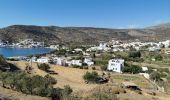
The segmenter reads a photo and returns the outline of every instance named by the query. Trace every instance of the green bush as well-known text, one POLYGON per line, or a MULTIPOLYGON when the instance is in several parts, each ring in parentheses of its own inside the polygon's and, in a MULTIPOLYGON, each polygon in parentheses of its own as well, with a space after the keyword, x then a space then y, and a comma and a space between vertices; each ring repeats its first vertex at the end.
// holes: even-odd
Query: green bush
POLYGON ((73 68, 80 68, 82 66, 76 65, 72 65, 73 68))
POLYGON ((130 65, 132 66, 127 66, 123 67, 122 72, 127 73, 133 73, 134 74, 142 72, 142 68, 138 66, 134 65, 130 65))
POLYGON ((106 71, 107 69, 107 65, 102 65, 104 66, 100 66, 101 70, 106 71))
POLYGON ((153 71, 150 75, 150 79, 152 80, 159 81, 161 77, 160 73, 156 71, 153 71))
POLYGON ((43 77, 47 80, 48 80, 48 81, 52 86, 52 84, 56 84, 57 82, 55 79, 48 74, 43 77))
POLYGON ((53 79, 48 76, 44 76, 46 77, 39 76, 37 75, 32 77, 22 72, 0 72, 0 80, 3 84, 3 87, 9 87, 9 85, 11 89, 15 90, 28 94, 33 94, 43 96, 52 96, 50 95, 48 90, 53 89, 54 89, 51 85, 55 83, 53 79), (53 80, 50 80, 51 79, 53 80))
POLYGON ((83 69, 83 66, 78 67, 81 69, 83 69))
POLYGON ((84 66, 83 69, 88 69, 88 66, 84 66))
POLYGON ((154 55, 156 56, 154 57, 156 61, 162 61, 163 59, 162 55, 160 54, 156 54, 158 55, 154 55))
POLYGON ((96 70, 96 68, 94 67, 92 67, 92 70, 96 70))
POLYGON ((0 57, 0 65, 8 64, 7 63, 5 59, 1 54, 0 57))
POLYGON ((68 85, 65 85, 64 87, 63 94, 68 95, 69 95, 73 92, 72 88, 68 85))
POLYGON ((83 77, 84 80, 88 82, 92 82, 95 83, 97 78, 99 77, 98 73, 94 71, 95 72, 89 73, 91 72, 86 72, 86 73, 83 77))
POLYGON ((133 51, 129 52, 129 53, 128 57, 133 58, 140 58, 141 56, 141 52, 139 51, 133 51))
POLYGON ((44 63, 40 64, 37 65, 39 69, 40 69, 47 72, 50 68, 48 64, 44 63))

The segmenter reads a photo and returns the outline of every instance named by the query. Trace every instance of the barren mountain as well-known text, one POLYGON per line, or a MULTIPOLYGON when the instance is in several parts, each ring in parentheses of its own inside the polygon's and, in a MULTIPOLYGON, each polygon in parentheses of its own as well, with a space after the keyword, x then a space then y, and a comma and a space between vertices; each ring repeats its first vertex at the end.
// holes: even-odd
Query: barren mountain
POLYGON ((21 40, 31 38, 35 40, 36 41, 43 41, 47 43, 48 44, 60 43, 69 44, 95 44, 99 42, 100 41, 108 41, 112 39, 129 40, 139 39, 145 41, 154 41, 161 40, 170 39, 170 24, 162 24, 160 25, 142 29, 111 29, 101 28, 81 27, 67 27, 47 26, 37 26, 19 25, 15 25, 0 29, 0 40, 12 42, 17 42, 21 40))

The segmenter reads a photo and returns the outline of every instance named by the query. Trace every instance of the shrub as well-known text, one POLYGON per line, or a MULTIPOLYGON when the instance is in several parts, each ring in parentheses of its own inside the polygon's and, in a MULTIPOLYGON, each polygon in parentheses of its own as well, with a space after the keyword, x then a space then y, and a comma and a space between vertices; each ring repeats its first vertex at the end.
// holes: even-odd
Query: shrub
POLYGON ((67 95, 69 95, 73 92, 72 88, 68 85, 65 85, 64 88, 63 93, 67 95))
POLYGON ((163 78, 167 77, 167 73, 163 72, 161 72, 160 75, 161 78, 163 78))
POLYGON ((150 76, 151 81, 152 80, 159 81, 161 77, 159 72, 155 71, 151 73, 150 76))
POLYGON ((94 67, 92 67, 92 70, 96 70, 96 68, 94 67))
POLYGON ((72 65, 73 68, 80 68, 82 66, 76 65, 72 65))
POLYGON ((87 72, 86 73, 83 77, 83 79, 87 81, 88 82, 90 82, 95 83, 97 79, 99 76, 97 72, 91 72, 93 73, 87 72))
POLYGON ((133 51, 129 52, 129 53, 128 57, 133 58, 140 58, 141 56, 141 52, 139 51, 133 51))
POLYGON ((50 68, 48 64, 44 63, 40 64, 38 64, 38 68, 42 70, 47 72, 50 68))
POLYGON ((83 69, 88 69, 88 66, 84 66, 83 69))
POLYGON ((142 68, 138 66, 134 65, 129 66, 123 67, 122 72, 129 73, 133 73, 134 74, 142 72, 142 68))
POLYGON ((55 82, 51 82, 50 78, 51 79, 54 80, 51 78, 48 77, 50 76, 44 76, 46 77, 39 76, 37 75, 32 77, 24 73, 20 72, 1 72, 0 75, 0 81, 2 81, 4 87, 10 86, 11 89, 19 91, 23 93, 30 94, 38 95, 43 96, 51 96, 53 95, 50 95, 55 93, 48 92, 52 89, 55 89, 50 85, 55 82), (48 93, 52 93, 50 94, 48 93))
POLYGON ((52 84, 56 84, 57 82, 55 79, 48 74, 43 77, 46 79, 52 86, 52 84))
POLYGON ((103 69, 103 71, 107 70, 107 65, 106 64, 100 67, 102 71, 103 69))
POLYGON ((83 69, 83 66, 78 67, 81 69, 83 69))
POLYGON ((0 56, 0 65, 7 64, 6 60, 5 59, 1 54, 0 56))
POLYGON ((158 61, 162 61, 163 58, 161 54, 157 54, 156 56, 155 54, 155 60, 158 61))

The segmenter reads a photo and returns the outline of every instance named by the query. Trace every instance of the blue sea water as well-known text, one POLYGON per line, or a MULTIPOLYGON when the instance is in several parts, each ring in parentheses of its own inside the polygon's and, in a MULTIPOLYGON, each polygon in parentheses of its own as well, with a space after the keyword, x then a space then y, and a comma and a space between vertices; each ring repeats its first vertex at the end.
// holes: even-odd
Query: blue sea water
POLYGON ((47 48, 0 48, 0 55, 4 55, 2 56, 7 57, 22 56, 26 56, 36 54, 40 54, 47 53, 51 51, 51 49, 47 48))

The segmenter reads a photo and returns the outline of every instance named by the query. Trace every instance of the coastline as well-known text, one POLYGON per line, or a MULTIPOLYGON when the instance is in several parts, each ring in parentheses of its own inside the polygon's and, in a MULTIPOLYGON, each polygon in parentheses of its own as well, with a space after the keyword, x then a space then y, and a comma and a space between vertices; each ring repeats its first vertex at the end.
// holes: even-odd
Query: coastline
POLYGON ((11 48, 7 47, 0 47, 0 54, 4 56, 6 58, 12 58, 10 57, 14 58, 23 57, 28 57, 26 56, 40 54, 48 53, 53 50, 53 49, 45 47, 41 47, 31 48, 13 48, 9 47, 11 48))

